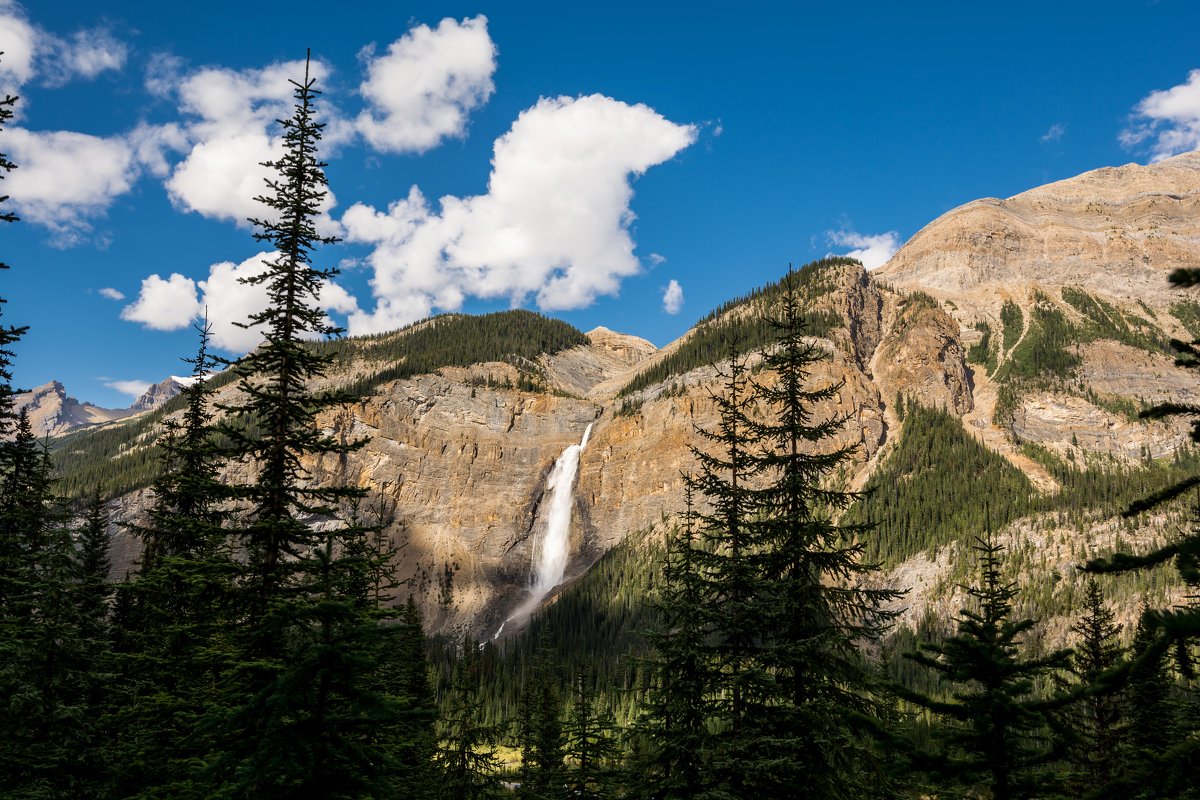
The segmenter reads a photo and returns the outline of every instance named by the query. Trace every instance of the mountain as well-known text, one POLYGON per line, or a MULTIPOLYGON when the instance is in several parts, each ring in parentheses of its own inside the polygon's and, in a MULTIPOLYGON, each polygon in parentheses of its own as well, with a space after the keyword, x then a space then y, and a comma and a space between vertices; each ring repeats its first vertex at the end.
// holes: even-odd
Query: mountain
POLYGON ((135 400, 129 409, 135 412, 142 412, 154 410, 179 394, 190 381, 189 378, 170 376, 158 383, 151 386, 135 400))
MULTIPOLYGON (((1081 583, 1074 566, 1091 555, 1160 541, 1187 516, 1181 507, 1125 521, 1116 515, 1130 500, 1200 466, 1181 423, 1141 421, 1137 413, 1147 402, 1200 400, 1200 380, 1174 364, 1168 340, 1200 335, 1200 302, 1167 286, 1166 274, 1200 256, 1200 154, 1190 154, 1152 165, 1102 169, 1001 200, 975 200, 922 228, 883 268, 871 273, 849 259, 827 258, 799 272, 811 333, 829 354, 812 381, 843 383, 826 412, 849 418, 839 442, 857 446, 852 468, 839 479, 872 492, 849 514, 881 523, 866 549, 886 567, 885 581, 913 590, 904 600, 905 620, 914 624, 929 613, 946 620, 960 609, 971 538, 991 523, 1009 549, 1023 609, 1045 619, 1044 636, 1063 639, 1081 583)), ((777 296, 774 284, 726 303, 665 348, 602 328, 585 333, 527 312, 439 317, 398 332, 319 345, 336 357, 326 384, 356 390, 362 399, 320 420, 325 430, 368 441, 356 454, 309 463, 314 479, 359 485, 384 501, 390 533, 402 548, 400 566, 432 630, 490 637, 524 604, 553 503, 550 477, 561 454, 591 435, 579 453, 562 587, 582 580, 599 557, 626 540, 652 541, 682 509, 682 474, 694 466, 689 447, 706 445, 696 428, 715 425, 720 362, 730 338, 751 350, 770 339, 760 315, 777 296)), ((57 442, 64 488, 80 495, 96 482, 122 495, 114 507, 126 519, 141 513, 153 467, 153 437, 163 417, 179 408, 170 400, 161 409, 105 431, 80 431, 57 442)), ((1143 597, 1159 606, 1180 595, 1169 574, 1109 579, 1108 593, 1128 621, 1143 597)), ((122 539, 116 549, 124 569, 136 554, 136 544, 122 539)), ((217 376, 221 393, 236 392, 230 376, 217 376)))
POLYGON ((150 387, 127 408, 119 409, 106 409, 87 402, 82 402, 68 395, 64 386, 55 380, 29 391, 16 395, 15 404, 17 410, 24 408, 29 417, 35 434, 39 437, 57 437, 83 427, 117 421, 157 409, 169 400, 179 394, 189 379, 171 376, 150 387))
POLYGON ((134 412, 129 409, 105 409, 89 403, 83 403, 67 395, 65 387, 57 381, 52 381, 30 391, 18 394, 14 403, 18 410, 25 409, 36 436, 58 436, 80 427, 115 421, 129 416, 134 412))

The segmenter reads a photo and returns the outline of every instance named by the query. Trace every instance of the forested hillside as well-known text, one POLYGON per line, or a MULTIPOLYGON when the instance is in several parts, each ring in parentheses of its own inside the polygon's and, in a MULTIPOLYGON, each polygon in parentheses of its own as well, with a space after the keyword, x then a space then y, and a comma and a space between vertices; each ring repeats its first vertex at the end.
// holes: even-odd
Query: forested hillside
MULTIPOLYGON (((717 308, 664 350, 608 331, 594 336, 532 311, 437 316, 379 336, 343 339, 319 300, 329 238, 317 224, 327 193, 317 79, 307 71, 294 90, 254 237, 274 250, 257 277, 268 299, 248 320, 264 337, 243 359, 219 365, 208 323, 199 325, 188 387, 156 412, 43 443, 13 404, 12 363, 25 327, 0 326, 0 795, 17 798, 566 798, 1193 797, 1200 782, 1198 442, 1200 342, 1172 337, 1197 325, 1196 269, 1174 270, 1169 295, 1122 299, 1087 281, 1015 282, 986 260, 1003 291, 941 280, 951 248, 902 251, 878 279, 851 258, 822 258, 717 308)), ((913 241, 986 242, 986 238, 927 229, 913 241)), ((0 123, 12 120, 13 97, 0 102, 0 123)))

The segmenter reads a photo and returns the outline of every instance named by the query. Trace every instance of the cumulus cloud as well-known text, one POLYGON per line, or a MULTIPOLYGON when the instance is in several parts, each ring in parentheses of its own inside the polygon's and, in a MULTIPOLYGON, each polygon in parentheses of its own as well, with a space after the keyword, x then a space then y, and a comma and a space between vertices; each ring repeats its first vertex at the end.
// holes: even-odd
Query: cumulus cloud
MULTIPOLYGON (((241 263, 223 262, 211 265, 207 280, 196 281, 175 272, 166 281, 157 274, 143 280, 138 299, 122 311, 122 318, 158 330, 176 330, 187 326, 207 313, 214 345, 229 352, 243 353, 255 347, 262 339, 261 331, 255 328, 242 328, 237 323, 246 323, 250 315, 268 306, 267 284, 246 284, 240 280, 261 274, 273 254, 265 252, 254 255, 241 263)), ((340 285, 326 282, 321 289, 319 303, 326 310, 345 314, 357 311, 357 303, 340 285)))
POLYGON ((0 2, 0 51, 3 55, 0 59, 0 91, 15 92, 23 85, 32 79, 34 72, 34 59, 38 46, 39 33, 28 21, 19 7, 10 3, 0 2))
POLYGON ((136 379, 129 380, 104 380, 103 383, 107 387, 137 399, 149 389, 152 384, 148 381, 136 379))
POLYGON ((851 230, 827 231, 828 242, 836 246, 853 248, 842 255, 856 259, 861 262, 866 269, 873 270, 883 265, 896 253, 900 246, 899 232, 893 231, 872 235, 865 235, 851 230))
POLYGON ((348 240, 375 245, 366 263, 375 271, 371 283, 377 303, 374 311, 350 315, 351 334, 391 329, 429 314, 433 309, 456 310, 467 295, 483 298, 507 297, 515 306, 532 294, 541 309, 558 310, 587 306, 599 295, 616 295, 622 278, 640 271, 629 229, 633 221, 631 178, 667 160, 696 140, 696 127, 673 123, 645 105, 630 105, 600 95, 543 99, 520 115, 508 132, 495 142, 488 193, 465 198, 446 196, 436 211, 415 185, 404 199, 393 202, 385 212, 357 203, 341 218, 348 240))
POLYGON ((1054 123, 1047 131, 1047 132, 1040 137, 1040 141, 1045 144, 1059 143, 1065 134, 1066 126, 1064 123, 1054 123))
POLYGON ((1185 152, 1200 148, 1200 69, 1190 71, 1186 82, 1164 90, 1153 91, 1136 105, 1130 117, 1130 123, 1119 135, 1120 142, 1127 148, 1145 147, 1155 162, 1185 152))
POLYGON ((668 314, 673 315, 677 314, 681 311, 684 304, 684 295, 682 287, 676 279, 671 279, 664 291, 662 298, 663 310, 668 314))
POLYGON ((124 66, 128 52, 127 47, 104 28, 82 29, 63 39, 48 32, 30 22, 23 8, 15 2, 0 2, 0 52, 4 53, 0 63, 0 90, 15 92, 39 75, 42 83, 52 87, 62 85, 77 77, 91 79, 108 70, 119 70, 124 66))
POLYGON ((420 24, 391 44, 386 53, 376 58, 367 50, 367 77, 359 89, 369 107, 357 117, 357 127, 369 144, 377 150, 391 152, 424 152, 436 146, 443 138, 464 136, 469 113, 486 102, 494 91, 493 77, 496 67, 496 48, 487 31, 487 18, 482 15, 460 22, 446 17, 434 29, 420 24))
MULTIPOLYGON (((189 75, 177 85, 180 108, 189 119, 178 129, 180 138, 187 141, 187 155, 171 172, 165 186, 175 206, 207 217, 245 224, 249 217, 263 217, 268 209, 254 199, 264 192, 264 180, 274 174, 260 163, 281 157, 283 149, 275 120, 290 116, 293 88, 288 81, 304 75, 303 61, 290 61, 242 71, 220 68, 205 68, 189 75)), ((321 61, 312 62, 309 74, 322 85, 329 71, 321 61)), ((329 118, 329 108, 319 107, 322 118, 329 118)), ((326 199, 324 209, 333 207, 332 193, 326 199)))
POLYGON ((24 219, 51 228, 60 244, 73 244, 90 229, 87 219, 104 213, 115 198, 129 191, 138 176, 139 168, 134 151, 123 137, 100 137, 68 131, 36 132, 14 127, 5 133, 6 148, 20 168, 7 175, 5 189, 12 197, 11 201, 24 219))
POLYGON ((149 328, 157 330, 175 330, 186 326, 200 313, 203 307, 198 299, 196 282, 180 273, 173 273, 165 280, 155 273, 143 280, 137 301, 123 308, 121 315, 122 319, 140 323, 149 328))
POLYGON ((99 294, 103 297, 110 300, 120 301, 125 299, 125 295, 117 289, 109 287, 99 289, 99 294))

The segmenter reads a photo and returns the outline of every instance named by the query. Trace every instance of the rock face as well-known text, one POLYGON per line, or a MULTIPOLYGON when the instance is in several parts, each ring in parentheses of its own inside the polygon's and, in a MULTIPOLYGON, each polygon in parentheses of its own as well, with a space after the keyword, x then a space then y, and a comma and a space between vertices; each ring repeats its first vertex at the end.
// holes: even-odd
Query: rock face
POLYGON ((1200 152, 1192 152, 1148 166, 1132 165, 1100 169, 1022 193, 1005 200, 983 199, 955 208, 920 230, 876 275, 903 289, 921 289, 945 297, 965 296, 988 287, 1003 291, 1026 284, 1073 285, 1162 308, 1179 299, 1166 283, 1166 275, 1177 266, 1196 263, 1200 253, 1200 152))
POLYGON ((181 379, 171 376, 158 383, 153 385, 148 389, 131 405, 130 410, 136 413, 148 411, 158 408, 169 400, 178 395, 185 388, 185 383, 181 379))
POLYGON ((106 409, 87 403, 82 403, 67 394, 63 385, 57 381, 52 381, 30 391, 16 395, 15 406, 17 410, 25 409, 36 437, 61 435, 79 427, 122 419, 135 413, 128 409, 106 409))
MULTIPOLYGON (((1055 479, 1021 448, 1030 442, 1071 457, 1099 452, 1129 461, 1168 455, 1186 439, 1180 424, 1147 424, 1135 417, 1142 401, 1200 402, 1197 374, 1176 367, 1162 344, 1200 316, 1176 306, 1189 295, 1167 288, 1166 275, 1176 266, 1200 263, 1200 154, 1189 154, 1154 165, 1100 170, 1002 200, 981 200, 949 212, 920 231, 886 266, 871 275, 857 265, 831 267, 807 309, 837 320, 815 343, 830 355, 810 376, 814 386, 840 384, 836 399, 820 412, 848 419, 837 443, 856 446, 847 484, 860 487, 904 429, 894 405, 900 397, 950 411, 981 442, 1026 472, 1041 491, 1056 491, 1055 479), (1030 350, 1054 346, 1071 366, 1052 376, 1029 372, 1030 350), (1059 342, 1035 323, 1035 308, 1057 315, 1077 339, 1059 342), (1082 291, 1099 312, 1078 299, 1082 291)), ((599 328, 588 333, 589 344, 542 358, 537 366, 550 392, 485 387, 517 384, 514 365, 496 362, 394 381, 320 421, 326 430, 368 442, 349 456, 308 464, 315 481, 342 481, 366 488, 384 501, 384 521, 402 550, 399 579, 407 579, 431 630, 489 637, 526 595, 549 474, 557 458, 592 425, 591 439, 580 457, 566 581, 582 575, 603 552, 633 532, 668 526, 682 506, 682 474, 694 468, 693 448, 707 446, 696 428, 715 427, 719 369, 704 365, 620 397, 632 377, 686 346, 693 331, 659 350, 644 340, 599 328)), ((928 553, 898 571, 926 575, 912 605, 949 603, 942 583, 949 564, 946 553, 928 553)), ((118 503, 123 516, 137 515, 145 494, 118 503)), ((1058 542, 1065 563, 1077 549, 1064 529, 1058 542)), ((1004 533, 1027 547, 1039 527, 1004 533)), ((358 375, 330 375, 331 385, 358 375)), ((770 383, 774 376, 760 370, 755 379, 770 383)), ((739 305, 729 315, 754 313, 739 305)))

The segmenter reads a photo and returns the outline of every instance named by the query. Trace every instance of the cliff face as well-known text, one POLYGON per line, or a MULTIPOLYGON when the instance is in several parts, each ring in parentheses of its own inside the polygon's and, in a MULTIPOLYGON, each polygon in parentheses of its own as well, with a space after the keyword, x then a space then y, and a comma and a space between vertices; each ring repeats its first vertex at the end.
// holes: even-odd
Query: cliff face
POLYGON ((27 392, 16 395, 15 406, 17 410, 25 409, 36 437, 58 436, 80 427, 118 420, 132 415, 134 411, 130 409, 106 409, 87 403, 83 403, 67 395, 65 387, 57 381, 52 381, 27 392))
MULTIPOLYGON (((838 443, 856 446, 849 483, 860 487, 904 432, 896 403, 906 398, 959 416, 966 430, 1026 473, 1041 491, 1057 491, 1056 481, 1024 446, 1036 445, 1086 467, 1092 454, 1134 465, 1144 458, 1168 456, 1185 441, 1185 430, 1177 423, 1147 423, 1136 416, 1143 402, 1200 400, 1200 382, 1194 372, 1175 367, 1165 341, 1200 320, 1200 304, 1167 286, 1166 275, 1177 266, 1200 262, 1200 153, 1152 165, 1100 170, 1002 200, 983 200, 950 212, 923 229, 879 272, 843 265, 825 268, 823 288, 806 309, 832 321, 815 341, 829 356, 810 376, 814 386, 840 383, 837 397, 822 413, 848 418, 838 443)), ((400 573, 424 604, 425 621, 433 630, 489 636, 526 595, 550 471, 558 457, 592 425, 591 439, 580 455, 566 581, 584 573, 602 553, 632 532, 668 526, 682 507, 682 474, 694 468, 692 448, 706 446, 696 429, 716 426, 717 412, 711 396, 722 384, 718 367, 703 365, 619 397, 632 377, 686 347, 695 330, 658 351, 646 341, 599 328, 587 334, 590 343, 541 358, 538 367, 549 392, 490 387, 519 384, 514 365, 496 362, 393 381, 321 421, 326 430, 368 442, 355 454, 310 465, 314 480, 343 481, 366 488, 383 501, 384 521, 401 550, 400 573)), ((896 568, 895 579, 919 587, 908 600, 914 620, 925 606, 954 603, 948 554, 925 553, 896 568)), ((1063 578, 1080 548, 1102 547, 1115 532, 1097 533, 1085 542, 1041 533, 1053 521, 1025 521, 1002 534, 1024 548, 1034 536, 1063 578)), ((123 500, 121 515, 137 515, 145 494, 123 500)), ((1158 529, 1130 533, 1131 541, 1151 541, 1158 529)), ((358 377, 351 371, 329 376, 329 385, 358 377)), ((734 307, 728 315, 756 313, 751 307, 734 307)), ((121 551, 127 563, 137 548, 121 551)))

